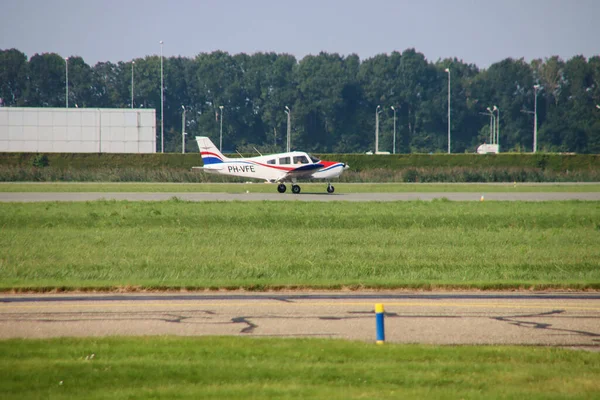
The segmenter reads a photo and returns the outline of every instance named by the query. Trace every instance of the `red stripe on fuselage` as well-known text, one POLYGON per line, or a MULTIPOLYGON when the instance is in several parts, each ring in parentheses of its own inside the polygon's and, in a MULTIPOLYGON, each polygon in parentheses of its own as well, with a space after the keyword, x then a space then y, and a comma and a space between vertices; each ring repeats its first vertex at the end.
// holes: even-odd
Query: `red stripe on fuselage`
POLYGON ((205 155, 209 156, 213 156, 217 158, 222 160, 222 157, 219 155, 215 153, 209 152, 200 152, 201 156, 205 156, 205 155))
POLYGON ((340 162, 330 161, 325 161, 321 160, 320 163, 321 164, 325 167, 323 168, 327 168, 331 166, 339 163, 340 162))

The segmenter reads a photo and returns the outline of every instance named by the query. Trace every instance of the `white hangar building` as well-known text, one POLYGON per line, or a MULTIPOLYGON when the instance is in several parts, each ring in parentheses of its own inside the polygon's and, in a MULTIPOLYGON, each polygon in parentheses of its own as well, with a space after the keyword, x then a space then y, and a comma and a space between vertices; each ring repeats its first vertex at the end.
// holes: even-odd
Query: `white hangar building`
POLYGON ((154 109, 110 109, 88 108, 32 108, 0 107, 0 152, 76 153, 156 153, 156 118, 154 109))

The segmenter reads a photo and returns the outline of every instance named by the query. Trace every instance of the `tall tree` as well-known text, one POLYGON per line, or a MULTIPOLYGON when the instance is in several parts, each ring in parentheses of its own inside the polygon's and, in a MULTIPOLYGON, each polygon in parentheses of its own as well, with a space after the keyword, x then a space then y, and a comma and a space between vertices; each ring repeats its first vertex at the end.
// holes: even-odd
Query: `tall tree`
POLYGON ((16 106, 23 105, 24 99, 24 93, 26 89, 27 81, 27 58, 25 54, 15 49, 0 50, 0 106, 16 106))
POLYGON ((54 53, 45 53, 40 55, 36 54, 32 56, 29 62, 29 77, 25 96, 26 100, 22 104, 32 107, 64 107, 66 103, 66 62, 64 58, 54 53))
MULTIPOLYGON (((380 54, 362 61, 354 54, 345 57, 335 53, 322 53, 305 57, 299 61, 289 54, 264 53, 231 55, 221 51, 199 54, 194 58, 173 57, 164 59, 164 122, 166 151, 181 151, 182 105, 186 108, 187 141, 193 143, 195 135, 209 135, 218 142, 221 118, 223 122, 223 147, 227 150, 260 148, 277 151, 285 149, 287 126, 286 105, 291 109, 292 147, 317 152, 362 152, 373 149, 376 106, 381 105, 379 137, 380 150, 393 150, 394 106, 396 113, 396 152, 445 152, 447 147, 448 76, 446 68, 451 70, 452 152, 474 151, 479 144, 489 139, 489 117, 486 108, 496 106, 500 109, 500 142, 502 151, 531 151, 533 143, 535 85, 540 85, 537 95, 538 151, 585 152, 600 152, 600 80, 600 57, 585 58, 577 56, 565 61, 556 56, 527 63, 520 59, 507 58, 483 70, 454 58, 430 62, 413 48, 400 53, 380 54)), ((81 57, 69 57, 69 106, 120 108, 131 107, 131 73, 134 60, 135 107, 154 108, 157 112, 157 144, 160 140, 161 77, 159 56, 151 56, 119 63, 101 62, 90 68, 81 57)), ((0 50, 0 95, 5 106, 65 107, 65 59, 56 54, 36 54, 30 59, 16 49, 0 50)))

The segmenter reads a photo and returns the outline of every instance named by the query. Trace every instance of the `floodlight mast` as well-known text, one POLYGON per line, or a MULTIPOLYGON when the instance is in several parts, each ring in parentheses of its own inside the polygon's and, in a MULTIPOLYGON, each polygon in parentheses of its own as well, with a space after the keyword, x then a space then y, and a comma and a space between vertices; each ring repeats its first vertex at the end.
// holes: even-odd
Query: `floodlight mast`
POLYGON ((379 151, 379 115, 382 111, 383 110, 380 111, 381 106, 379 104, 376 109, 376 123, 375 142, 375 153, 376 155, 379 151))
POLYGON ((135 61, 132 61, 131 66, 131 107, 133 110, 134 106, 134 69, 135 61))
POLYGON ((500 150, 499 144, 500 118, 500 109, 495 104, 493 107, 493 111, 495 111, 497 112, 496 123, 496 133, 495 131, 496 139, 496 144, 498 147, 498 153, 500 150))
POLYGON ((162 39, 159 43, 160 44, 161 54, 160 60, 161 74, 161 153, 164 153, 164 89, 163 66, 163 43, 162 39))
POLYGON ((223 152, 222 151, 222 136, 223 118, 223 110, 224 106, 220 105, 222 106, 219 106, 220 112, 220 134, 219 151, 223 152))
POLYGON ((537 100, 538 90, 542 87, 538 84, 537 84, 533 86, 534 90, 534 128, 533 149, 533 153, 537 153, 537 124, 538 126, 537 117, 537 100))
POLYGON ((448 154, 452 153, 451 152, 451 75, 450 70, 451 69, 447 68, 445 70, 448 74, 448 154))
POLYGON ((495 131, 496 133, 495 124, 495 115, 491 108, 489 107, 486 108, 491 117, 490 122, 490 144, 495 144, 495 131))
POLYGON ((183 112, 182 113, 182 154, 185 154, 185 138, 186 132, 185 134, 186 109, 184 105, 182 105, 183 112))
POLYGON ((69 101, 68 80, 68 62, 69 58, 67 56, 65 59, 65 67, 66 83, 65 87, 66 95, 66 108, 70 107, 69 106, 69 101))
POLYGON ((396 110, 394 106, 391 106, 391 110, 392 109, 394 114, 393 129, 393 154, 397 153, 396 152, 396 110))
POLYGON ((290 108, 286 105, 285 108, 285 112, 287 115, 287 138, 286 151, 289 152, 291 151, 291 112, 290 108))

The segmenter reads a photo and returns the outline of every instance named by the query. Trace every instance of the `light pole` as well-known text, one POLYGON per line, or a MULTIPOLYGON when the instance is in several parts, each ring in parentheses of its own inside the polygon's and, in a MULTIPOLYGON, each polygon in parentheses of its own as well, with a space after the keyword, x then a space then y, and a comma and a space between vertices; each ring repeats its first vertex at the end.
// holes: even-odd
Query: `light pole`
POLYGON ((375 142, 375 154, 377 154, 379 150, 379 146, 378 148, 379 142, 378 138, 379 134, 379 115, 382 111, 379 109, 381 108, 379 104, 376 109, 376 123, 375 142))
POLYGON ((161 54, 160 62, 161 70, 161 153, 164 153, 164 100, 164 96, 163 73, 163 42, 162 40, 158 43, 160 44, 161 54))
POLYGON ((134 106, 134 69, 135 61, 132 61, 131 70, 131 107, 133 110, 134 106))
POLYGON ((394 106, 391 106, 391 110, 392 109, 394 114, 393 125, 393 154, 397 153, 396 152, 396 110, 394 106))
POLYGON ((485 115, 489 115, 490 117, 490 144, 494 144, 493 137, 493 121, 495 117, 493 112, 492 111, 489 107, 486 108, 487 112, 481 112, 478 114, 485 115))
POLYGON ((451 75, 450 70, 451 69, 447 68, 445 70, 448 74, 448 154, 452 153, 451 152, 451 75))
POLYGON ((185 122, 186 110, 184 105, 182 105, 183 112, 182 113, 182 154, 185 154, 185 134, 186 136, 185 129, 185 122))
POLYGON ((495 144, 495 131, 496 133, 495 124, 495 115, 491 108, 487 106, 487 110, 491 118, 490 121, 490 144, 495 144))
POLYGON ((220 151, 222 152, 222 136, 223 118, 223 110, 224 106, 220 105, 222 106, 219 106, 220 110, 220 138, 219 145, 220 143, 219 150, 220 151))
POLYGON ((500 109, 495 104, 492 110, 497 112, 496 123, 496 143, 498 146, 498 152, 500 151, 499 144, 499 135, 500 127, 499 129, 500 123, 500 109))
POLYGON ((286 105, 285 108, 285 112, 287 115, 287 140, 286 151, 290 153, 291 143, 291 112, 290 108, 286 105))
POLYGON ((534 128, 533 149, 533 153, 536 153, 537 149, 537 99, 538 89, 539 91, 541 85, 537 84, 533 86, 534 90, 534 128))
POLYGON ((65 65, 66 83, 65 87, 66 93, 66 108, 68 108, 69 93, 68 88, 68 62, 69 58, 67 56, 65 59, 65 65))

